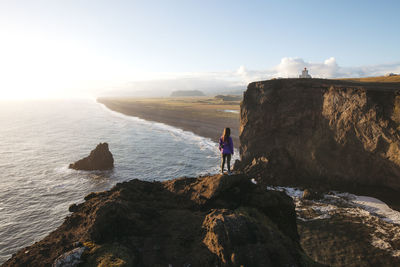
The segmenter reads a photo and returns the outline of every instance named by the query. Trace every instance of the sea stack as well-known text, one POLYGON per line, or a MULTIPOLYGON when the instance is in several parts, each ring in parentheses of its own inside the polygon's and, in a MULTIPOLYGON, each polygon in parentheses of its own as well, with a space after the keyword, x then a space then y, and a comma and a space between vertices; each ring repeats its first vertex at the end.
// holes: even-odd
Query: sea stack
POLYGON ((112 153, 109 150, 108 143, 99 143, 94 150, 91 151, 89 156, 86 157, 76 162, 69 165, 69 168, 77 170, 89 170, 87 171, 96 170, 109 170, 114 168, 114 161, 112 153))

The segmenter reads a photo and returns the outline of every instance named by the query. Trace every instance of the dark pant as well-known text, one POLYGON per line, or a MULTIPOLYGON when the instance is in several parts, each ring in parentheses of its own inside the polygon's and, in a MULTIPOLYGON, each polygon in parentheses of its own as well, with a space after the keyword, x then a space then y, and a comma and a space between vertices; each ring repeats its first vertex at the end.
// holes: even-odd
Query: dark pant
POLYGON ((222 154, 221 157, 221 171, 223 172, 225 163, 226 161, 228 170, 230 173, 230 166, 231 154, 222 154))

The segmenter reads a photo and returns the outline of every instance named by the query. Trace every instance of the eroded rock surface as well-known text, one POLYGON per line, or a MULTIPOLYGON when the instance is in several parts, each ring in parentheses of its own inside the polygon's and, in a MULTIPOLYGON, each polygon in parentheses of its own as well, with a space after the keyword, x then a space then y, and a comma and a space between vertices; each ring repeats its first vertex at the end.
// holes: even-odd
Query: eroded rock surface
POLYGON ((81 257, 86 248, 87 247, 79 247, 65 253, 58 257, 54 262, 52 267, 74 267, 78 266, 81 262, 81 257))
POLYGON ((80 266, 245 266, 316 266, 304 253, 299 244, 293 200, 283 192, 267 191, 253 184, 244 175, 224 176, 216 176, 196 178, 182 178, 164 182, 148 182, 136 180, 118 184, 109 191, 90 194, 85 198, 86 202, 77 205, 72 213, 58 229, 39 242, 19 252, 6 262, 3 266, 51 266, 58 257, 73 249, 73 243, 80 242, 87 248, 80 259, 82 262, 80 266))
POLYGON ((114 166, 114 161, 112 153, 109 150, 108 144, 106 143, 101 143, 97 145, 95 149, 90 152, 90 155, 76 162, 69 165, 69 168, 79 170, 109 170, 113 168, 114 166))
POLYGON ((240 136, 242 161, 234 167, 270 184, 280 184, 324 186, 331 189, 338 185, 356 188, 358 186, 380 186, 400 191, 400 83, 358 83, 346 81, 315 79, 283 79, 251 83, 245 93, 241 108, 241 123, 240 136))

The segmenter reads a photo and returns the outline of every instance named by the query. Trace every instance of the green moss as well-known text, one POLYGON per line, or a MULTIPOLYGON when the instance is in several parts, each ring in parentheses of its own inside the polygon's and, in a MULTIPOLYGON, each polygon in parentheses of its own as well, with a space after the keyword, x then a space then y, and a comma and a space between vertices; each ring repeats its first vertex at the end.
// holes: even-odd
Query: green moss
POLYGON ((82 256, 83 263, 80 264, 80 266, 88 267, 92 267, 96 266, 101 267, 117 267, 132 266, 134 262, 135 257, 129 249, 122 245, 118 243, 108 244, 99 245, 89 241, 83 244, 89 248, 82 256))

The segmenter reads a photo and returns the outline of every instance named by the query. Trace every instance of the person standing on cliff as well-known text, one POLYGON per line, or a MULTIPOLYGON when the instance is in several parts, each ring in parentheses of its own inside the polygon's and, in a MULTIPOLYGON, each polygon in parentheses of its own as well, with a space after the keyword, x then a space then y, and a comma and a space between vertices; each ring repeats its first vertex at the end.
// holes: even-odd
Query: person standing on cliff
POLYGON ((230 128, 225 128, 222 135, 219 140, 219 149, 221 152, 221 171, 222 175, 224 172, 224 168, 225 162, 227 163, 228 175, 232 174, 231 173, 230 168, 230 163, 231 157, 234 153, 234 148, 232 139, 230 136, 230 128))

